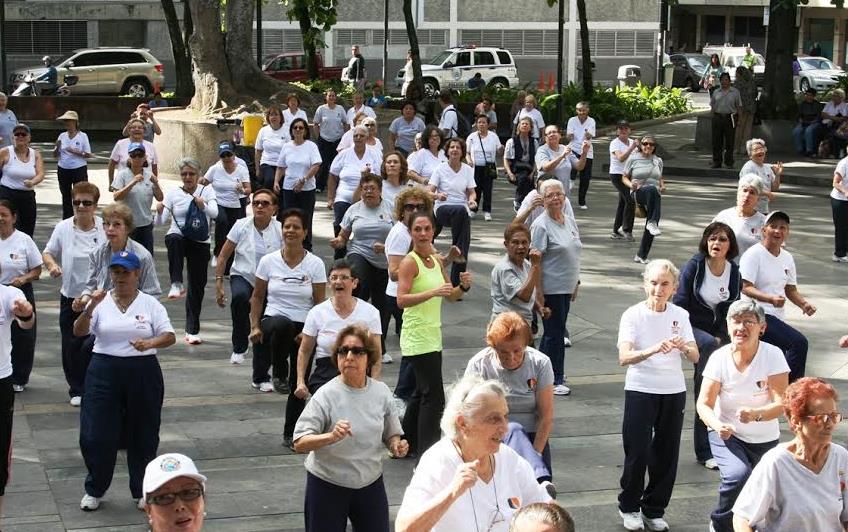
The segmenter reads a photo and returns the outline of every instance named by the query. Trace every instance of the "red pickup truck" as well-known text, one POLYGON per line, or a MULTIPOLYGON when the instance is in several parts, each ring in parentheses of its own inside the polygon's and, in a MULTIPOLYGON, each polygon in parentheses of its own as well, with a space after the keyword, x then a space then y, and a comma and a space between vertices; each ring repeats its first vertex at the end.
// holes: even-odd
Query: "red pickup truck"
MULTIPOLYGON (((263 72, 279 80, 287 82, 296 81, 306 81, 308 78, 305 61, 305 54, 297 52, 288 52, 267 56, 264 61, 263 72)), ((324 67, 322 55, 316 53, 316 60, 320 79, 340 79, 343 67, 324 67)))

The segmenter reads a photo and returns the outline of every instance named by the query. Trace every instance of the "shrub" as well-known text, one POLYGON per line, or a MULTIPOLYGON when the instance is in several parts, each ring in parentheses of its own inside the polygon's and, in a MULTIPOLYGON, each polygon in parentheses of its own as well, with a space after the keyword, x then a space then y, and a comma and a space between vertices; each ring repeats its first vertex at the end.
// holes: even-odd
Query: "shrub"
POLYGON ((338 79, 331 80, 317 80, 301 82, 292 82, 292 84, 308 92, 322 94, 328 90, 333 89, 339 98, 351 98, 356 89, 350 84, 338 79))

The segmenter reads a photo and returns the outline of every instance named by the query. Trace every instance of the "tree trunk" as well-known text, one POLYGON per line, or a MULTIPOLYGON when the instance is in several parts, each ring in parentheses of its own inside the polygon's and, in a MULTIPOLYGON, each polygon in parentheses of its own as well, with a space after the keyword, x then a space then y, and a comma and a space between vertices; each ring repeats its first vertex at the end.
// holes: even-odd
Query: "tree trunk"
POLYGON ((294 9, 302 36, 304 52, 306 61, 306 69, 309 80, 316 80, 320 78, 317 62, 315 40, 317 29, 313 28, 308 6, 305 0, 296 0, 294 4, 294 9))
POLYGON ((782 0, 770 0, 770 16, 767 43, 763 94, 758 106, 761 116, 792 119, 797 115, 797 104, 795 100, 792 84, 792 74, 793 52, 796 41, 795 16, 795 10, 784 7, 782 0))
POLYGON ((412 60, 413 74, 413 79, 411 87, 407 92, 412 96, 401 95, 416 102, 422 99, 424 94, 423 85, 423 77, 421 67, 421 61, 418 40, 412 10, 412 0, 403 0, 403 11, 406 29, 410 46, 412 60))
POLYGON ((189 40, 192 56, 195 91, 191 107, 203 113, 210 113, 219 107, 222 101, 235 102, 236 92, 232 84, 225 48, 224 35, 221 31, 221 16, 219 0, 188 0, 195 29, 189 40))
MULTIPOLYGON (((183 30, 177 15, 173 0, 161 0, 161 2, 167 23, 175 65, 176 87, 176 95, 182 97, 188 97, 194 95, 194 88, 192 74, 192 66, 190 52, 186 44, 186 37, 184 37, 183 30)), ((190 15, 187 21, 183 22, 188 26, 192 25, 190 15)), ((184 9, 184 16, 190 12, 186 9, 184 9)), ((186 35, 190 35, 189 31, 186 35)))
POLYGON ((580 27, 582 68, 582 83, 584 98, 590 99, 593 93, 592 66, 586 8, 585 0, 576 0, 578 14, 580 27))
POLYGON ((264 94, 271 95, 283 89, 282 85, 261 71, 252 54, 253 26, 255 5, 254 0, 227 0, 226 5, 227 14, 226 23, 227 32, 225 45, 227 61, 233 85, 238 92, 244 94, 264 94))

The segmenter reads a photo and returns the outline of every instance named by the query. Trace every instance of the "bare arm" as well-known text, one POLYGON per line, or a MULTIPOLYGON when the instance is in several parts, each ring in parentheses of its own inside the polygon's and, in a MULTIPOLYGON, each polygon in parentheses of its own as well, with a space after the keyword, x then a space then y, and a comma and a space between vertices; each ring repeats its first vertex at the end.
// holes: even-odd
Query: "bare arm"
POLYGON ((389 277, 393 282, 398 282, 398 274, 401 263, 404 257, 403 255, 388 255, 388 271, 389 277))
POLYGON ((743 279, 743 286, 742 293, 751 298, 761 302, 769 303, 777 307, 782 307, 786 300, 781 296, 773 296, 758 289, 749 281, 743 279))
MULTIPOLYGON (((734 532, 754 532, 754 529, 750 525, 747 519, 734 514, 733 519, 733 526, 734 532)), ((845 524, 842 526, 845 527, 845 524)), ((845 530, 848 530, 846 527, 845 530)))
POLYGON ((787 299, 788 299, 802 310, 805 315, 812 316, 818 310, 802 296, 798 290, 796 285, 786 285, 784 289, 787 299))
POLYGON ((848 187, 843 185, 843 176, 838 173, 835 173, 833 179, 833 187, 838 191, 843 194, 848 194, 848 187))
POLYGON ((397 139, 397 134, 393 132, 390 131, 389 134, 387 145, 389 150, 385 153, 388 153, 392 151, 395 151, 395 146, 397 139))
POLYGON ((303 389, 303 396, 295 394, 304 399, 308 392, 306 386, 306 374, 309 364, 310 358, 316 344, 316 338, 302 333, 300 345, 298 351, 296 372, 297 370, 297 386, 298 392, 303 389))
POLYGON ((536 413, 537 417, 536 434, 533 444, 533 446, 537 453, 541 454, 547 444, 553 423, 553 386, 551 385, 541 390, 537 390, 536 395, 536 413))
POLYGON ((255 173, 257 176, 261 176, 261 168, 260 170, 261 165, 260 163, 263 150, 257 149, 255 149, 255 173))
POLYGON ((117 162, 110 159, 107 170, 108 176, 108 185, 110 190, 111 190, 114 177, 115 170, 117 166, 117 162))

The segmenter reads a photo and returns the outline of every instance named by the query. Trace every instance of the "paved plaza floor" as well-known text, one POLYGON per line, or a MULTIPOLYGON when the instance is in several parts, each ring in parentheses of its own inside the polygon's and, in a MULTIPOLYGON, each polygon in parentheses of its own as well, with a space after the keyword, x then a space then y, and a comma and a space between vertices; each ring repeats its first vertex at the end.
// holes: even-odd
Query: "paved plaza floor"
MULTIPOLYGON (((194 458, 202 472, 209 476, 206 530, 301 530, 305 474, 302 457, 280 445, 285 396, 258 393, 250 387, 250 358, 241 367, 229 364, 230 311, 216 308, 212 282, 208 283, 202 316, 202 346, 190 347, 182 342, 184 317, 183 302, 165 302, 178 334, 178 344, 159 353, 166 389, 159 450, 182 452, 194 458)), ((615 342, 619 317, 625 308, 641 300, 640 266, 632 261, 638 244, 608 239, 616 198, 605 174, 594 180, 589 197, 589 210, 576 212, 583 241, 581 291, 567 321, 574 346, 566 352, 566 370, 572 396, 555 398, 555 420, 551 441, 559 501, 573 513, 579 531, 621 531, 615 505, 623 455, 620 434, 625 369, 618 366, 615 342)), ((45 275, 36 283, 38 337, 35 368, 28 389, 16 397, 12 480, 7 489, 4 530, 49 532, 62 530, 143 531, 146 521, 130 499, 124 456, 119 457, 113 483, 98 512, 84 513, 78 507, 86 471, 78 447, 79 410, 69 405, 60 361, 58 321, 58 282, 45 275)), ((827 189, 787 185, 773 204, 793 216, 788 246, 798 265, 800 291, 820 309, 814 317, 805 317, 793 306, 787 319, 810 338, 809 374, 830 378, 843 393, 848 391, 848 351, 836 348, 837 339, 848 332, 845 301, 848 265, 832 263, 832 224, 827 189)), ((502 254, 502 229, 511 216, 511 186, 498 179, 493 222, 473 221, 470 267, 475 276, 474 286, 464 302, 444 305, 444 374, 446 383, 460 375, 468 359, 484 345, 484 328, 489 315, 489 270, 502 254)), ((703 177, 667 178, 668 190, 663 199, 662 235, 656 239, 650 258, 666 257, 680 265, 694 253, 701 231, 715 213, 734 204, 735 186, 730 180, 711 180, 705 171, 703 177)), ((715 501, 719 475, 696 464, 692 448, 693 403, 688 402, 677 484, 666 516, 673 531, 707 531, 709 510, 715 501)), ((40 189, 36 242, 42 248, 59 217, 54 171, 40 189)), ((412 460, 385 460, 385 480, 394 515, 414 466, 412 460)), ((322 208, 316 215, 317 254, 329 259, 330 212, 322 208)), ((156 228, 156 264, 163 287, 168 286, 163 228, 156 228)), ((399 356, 397 337, 390 332, 387 346, 397 362, 384 368, 385 380, 393 386, 397 376, 399 356)), ((93 182, 104 184, 104 167, 93 167, 93 182)), ((844 443, 847 435, 845 425, 837 431, 837 440, 844 443)))

